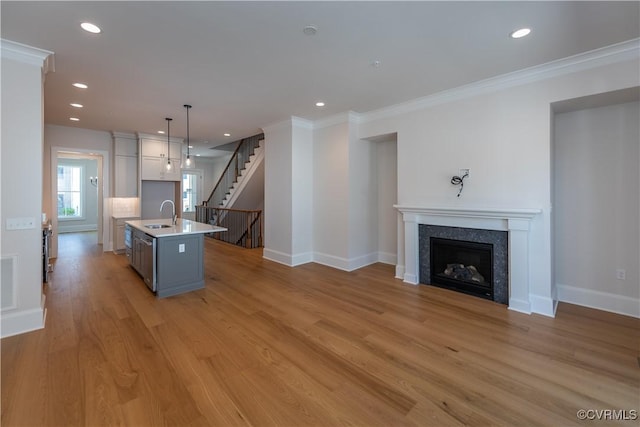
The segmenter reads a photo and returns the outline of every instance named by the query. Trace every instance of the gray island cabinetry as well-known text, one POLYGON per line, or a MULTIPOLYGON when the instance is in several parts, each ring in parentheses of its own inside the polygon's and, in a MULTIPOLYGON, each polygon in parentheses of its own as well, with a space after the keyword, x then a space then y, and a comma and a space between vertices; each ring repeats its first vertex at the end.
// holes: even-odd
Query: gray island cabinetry
POLYGON ((130 245, 127 249, 127 254, 131 265, 142 277, 148 288, 161 298, 204 288, 204 234, 225 231, 225 228, 203 224, 179 218, 174 225, 171 220, 149 220, 127 221, 130 245))

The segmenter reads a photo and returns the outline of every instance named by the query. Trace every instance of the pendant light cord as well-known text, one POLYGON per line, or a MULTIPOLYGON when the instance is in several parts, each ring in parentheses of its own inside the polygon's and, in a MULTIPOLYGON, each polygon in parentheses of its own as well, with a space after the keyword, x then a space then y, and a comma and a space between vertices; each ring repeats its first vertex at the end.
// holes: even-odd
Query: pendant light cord
POLYGON ((170 121, 172 121, 172 118, 166 118, 167 122, 167 161, 167 168, 168 170, 171 166, 170 161, 170 121))
POLYGON ((187 114, 187 160, 190 161, 190 145, 189 126, 189 109, 193 106, 186 104, 183 106, 186 108, 187 114))

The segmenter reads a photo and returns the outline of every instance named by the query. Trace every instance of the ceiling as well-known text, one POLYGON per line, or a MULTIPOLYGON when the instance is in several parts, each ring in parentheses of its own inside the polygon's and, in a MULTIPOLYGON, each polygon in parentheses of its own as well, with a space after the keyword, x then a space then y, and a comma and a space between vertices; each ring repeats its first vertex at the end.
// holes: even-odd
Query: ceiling
POLYGON ((261 128, 295 116, 314 120, 351 110, 363 113, 469 83, 639 37, 639 2, 480 2, 167 2, 32 2, 1 1, 1 38, 55 52, 55 71, 47 76, 45 87, 45 123, 107 131, 154 133, 166 129, 165 117, 172 117, 171 136, 186 137, 186 103, 190 104, 190 137, 196 153, 213 153, 212 147, 262 132, 261 128), (521 27, 530 27, 533 33, 522 39, 510 39, 510 32, 521 27), (103 32, 96 35, 81 30, 80 23, 87 21, 97 24, 103 32), (316 26, 316 35, 304 35, 304 26, 316 26), (86 83, 89 89, 75 89, 71 84, 78 81, 86 83), (85 106, 80 109, 69 106, 73 101, 85 106), (326 102, 324 107, 315 107, 317 100, 326 102), (81 119, 77 123, 69 120, 71 116, 81 119))

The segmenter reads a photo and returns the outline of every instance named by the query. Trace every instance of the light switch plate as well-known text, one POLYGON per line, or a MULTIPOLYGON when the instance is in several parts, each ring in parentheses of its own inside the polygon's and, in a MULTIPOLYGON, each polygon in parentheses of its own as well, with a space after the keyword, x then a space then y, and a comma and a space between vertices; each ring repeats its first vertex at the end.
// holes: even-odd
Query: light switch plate
POLYGON ((6 229, 8 230, 35 229, 35 218, 31 217, 22 217, 20 218, 8 218, 6 221, 6 229))
POLYGON ((179 253, 184 253, 185 251, 185 244, 179 244, 179 253))

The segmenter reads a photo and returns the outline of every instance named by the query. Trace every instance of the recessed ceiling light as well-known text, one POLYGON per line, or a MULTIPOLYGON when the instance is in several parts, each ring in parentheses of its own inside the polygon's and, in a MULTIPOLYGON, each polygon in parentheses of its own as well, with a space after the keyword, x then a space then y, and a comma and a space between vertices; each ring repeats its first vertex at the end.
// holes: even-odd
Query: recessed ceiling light
POLYGON ((193 145, 189 145, 188 147, 189 149, 193 149, 195 147, 193 145))
POLYGON ((81 24, 81 28, 86 31, 95 34, 97 34, 101 32, 101 29, 97 26, 94 24, 88 22, 84 22, 82 23, 81 24))
POLYGON ((319 101, 314 104, 318 107, 324 107, 325 105, 325 103, 321 101, 319 101))
POLYGON ((512 32, 510 35, 510 37, 516 39, 524 37, 531 33, 531 29, 527 28, 522 28, 512 32))
POLYGON ((161 130, 157 131, 158 134, 165 134, 165 131, 161 130))
POLYGON ((78 103, 72 103, 70 104, 72 107, 79 108, 83 108, 83 105, 78 103))
POLYGON ((202 156, 200 154, 196 154, 197 158, 198 157, 202 156))
POLYGON ((73 83, 73 86, 77 88, 86 89, 89 87, 85 84, 83 83, 79 83, 79 82, 77 83, 73 83))
POLYGON ((70 117, 69 120, 72 121, 79 121, 79 118, 74 117, 70 117))
POLYGON ((224 133, 223 135, 226 137, 230 137, 232 135, 229 133, 224 133))
POLYGON ((311 25, 308 25, 303 28, 303 33, 308 36, 312 36, 316 34, 318 30, 319 29, 315 26, 311 25))

